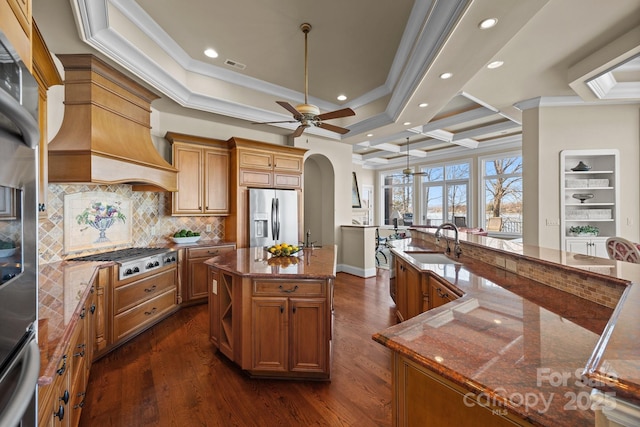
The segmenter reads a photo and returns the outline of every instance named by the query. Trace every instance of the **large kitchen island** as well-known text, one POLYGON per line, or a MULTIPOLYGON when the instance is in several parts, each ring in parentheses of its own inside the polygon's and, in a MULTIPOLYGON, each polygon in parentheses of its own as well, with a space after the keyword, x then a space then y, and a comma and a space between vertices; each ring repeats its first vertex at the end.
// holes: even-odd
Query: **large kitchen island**
POLYGON ((291 257, 274 257, 262 248, 242 248, 219 255, 205 262, 209 267, 209 300, 211 340, 219 351, 253 377, 330 380, 332 324, 332 304, 333 288, 336 272, 336 247, 329 247, 305 249, 291 257))

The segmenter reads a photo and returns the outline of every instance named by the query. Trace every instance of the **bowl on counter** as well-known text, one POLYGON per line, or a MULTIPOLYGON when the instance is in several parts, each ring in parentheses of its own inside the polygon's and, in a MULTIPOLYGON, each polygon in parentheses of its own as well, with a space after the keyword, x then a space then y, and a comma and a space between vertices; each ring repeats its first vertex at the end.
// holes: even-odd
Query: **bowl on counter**
POLYGON ((173 241, 176 243, 181 244, 194 243, 200 240, 201 236, 192 236, 188 237, 172 237, 173 241))

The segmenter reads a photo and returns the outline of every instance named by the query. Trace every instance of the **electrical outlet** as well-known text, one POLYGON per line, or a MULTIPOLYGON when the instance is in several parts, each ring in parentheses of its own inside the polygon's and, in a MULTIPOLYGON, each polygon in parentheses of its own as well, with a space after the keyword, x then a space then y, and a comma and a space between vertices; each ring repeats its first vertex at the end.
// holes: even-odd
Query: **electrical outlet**
POLYGON ((506 262, 505 258, 501 257, 496 257, 495 259, 495 263, 498 267, 505 268, 506 268, 506 262))
POLYGON ((212 229, 211 224, 206 224, 205 230, 207 231, 205 232, 211 232, 212 229))
POLYGON ((633 222, 632 218, 630 218, 628 217, 626 221, 628 226, 632 226, 633 224, 633 222))
POLYGON ((506 269, 512 272, 517 273, 517 262, 513 260, 506 260, 506 269))
POLYGON ((549 226, 559 226, 559 219, 546 219, 546 225, 549 226))

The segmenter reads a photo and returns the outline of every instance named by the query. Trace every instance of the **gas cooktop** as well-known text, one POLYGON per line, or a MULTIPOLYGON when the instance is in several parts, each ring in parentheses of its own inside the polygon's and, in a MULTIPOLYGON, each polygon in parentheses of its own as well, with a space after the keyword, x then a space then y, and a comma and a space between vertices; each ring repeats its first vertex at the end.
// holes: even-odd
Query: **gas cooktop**
POLYGON ((140 258, 143 258, 159 254, 170 252, 172 250, 165 248, 128 248, 106 252, 74 258, 70 260, 77 261, 110 261, 119 262, 128 261, 140 258))

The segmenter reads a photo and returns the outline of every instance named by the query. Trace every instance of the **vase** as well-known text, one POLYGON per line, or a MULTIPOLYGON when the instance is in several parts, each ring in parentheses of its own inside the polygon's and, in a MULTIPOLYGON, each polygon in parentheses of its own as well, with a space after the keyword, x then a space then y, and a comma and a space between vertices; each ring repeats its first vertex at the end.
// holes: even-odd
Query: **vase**
POLYGON ((99 238, 93 243, 102 243, 111 241, 106 237, 106 230, 112 226, 116 218, 110 217, 102 218, 93 222, 89 223, 89 225, 99 231, 99 238))

